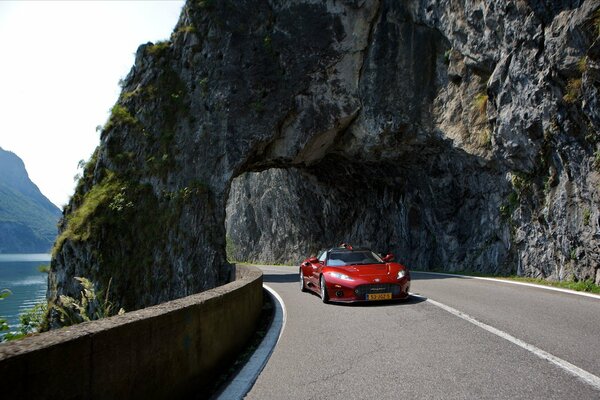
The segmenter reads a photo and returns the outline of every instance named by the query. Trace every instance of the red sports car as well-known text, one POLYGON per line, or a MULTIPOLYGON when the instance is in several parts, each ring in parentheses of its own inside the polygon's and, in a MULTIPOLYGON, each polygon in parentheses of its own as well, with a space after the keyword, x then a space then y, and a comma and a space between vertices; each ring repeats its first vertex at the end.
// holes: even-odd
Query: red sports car
POLYGON ((370 250, 362 248, 353 248, 347 244, 324 251, 317 257, 308 258, 299 266, 299 281, 302 292, 310 290, 320 295, 323 302, 350 302, 404 299, 409 298, 410 282, 410 276, 408 268, 398 263, 392 262, 394 256, 390 254, 382 258, 370 250))

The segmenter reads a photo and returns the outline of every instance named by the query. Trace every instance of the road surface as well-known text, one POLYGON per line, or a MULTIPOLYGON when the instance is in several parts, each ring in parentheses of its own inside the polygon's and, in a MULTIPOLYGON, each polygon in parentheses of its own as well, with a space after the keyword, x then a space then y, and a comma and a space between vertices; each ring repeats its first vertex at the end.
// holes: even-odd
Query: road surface
POLYGON ((585 297, 502 283, 419 273, 413 273, 411 291, 421 296, 404 303, 374 303, 363 305, 345 305, 323 304, 318 296, 299 291, 297 268, 263 266, 265 284, 275 290, 284 301, 287 315, 285 329, 270 359, 246 398, 255 399, 600 399, 600 299, 585 297))

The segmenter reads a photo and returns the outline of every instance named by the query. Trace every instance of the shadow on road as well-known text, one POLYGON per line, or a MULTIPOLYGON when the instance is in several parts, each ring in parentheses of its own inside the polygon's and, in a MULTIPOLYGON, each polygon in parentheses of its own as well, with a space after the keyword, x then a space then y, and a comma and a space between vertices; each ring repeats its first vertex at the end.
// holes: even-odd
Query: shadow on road
POLYGON ((432 273, 423 272, 419 271, 410 271, 411 276, 411 280, 415 281, 418 280, 429 280, 452 279, 468 279, 470 278, 457 275, 444 275, 432 273))
POLYGON ((268 283, 268 282, 275 283, 289 283, 298 281, 299 283, 299 278, 298 273, 284 274, 265 274, 267 273, 263 274, 263 282, 268 283))
POLYGON ((410 296, 408 299, 404 300, 381 301, 377 301, 350 303, 338 303, 332 302, 331 304, 347 307, 393 307, 408 306, 418 304, 426 301, 427 299, 423 297, 410 296))

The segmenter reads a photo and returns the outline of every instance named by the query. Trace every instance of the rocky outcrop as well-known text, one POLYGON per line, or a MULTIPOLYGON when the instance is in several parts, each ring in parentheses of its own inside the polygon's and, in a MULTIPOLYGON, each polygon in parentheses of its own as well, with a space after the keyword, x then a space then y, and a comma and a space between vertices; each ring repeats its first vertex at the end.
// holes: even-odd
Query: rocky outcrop
POLYGON ((101 134, 101 143, 66 210, 50 273, 51 297, 76 290, 71 282, 72 275, 86 275, 105 288, 112 277, 111 289, 119 305, 129 310, 225 283, 231 272, 225 260, 226 205, 229 198, 227 229, 235 258, 287 262, 343 239, 394 251, 403 262, 418 268, 470 269, 556 278, 599 279, 596 254, 598 225, 596 152, 598 132, 598 7, 595 1, 530 2, 380 1, 204 1, 187 3, 170 41, 140 46, 121 96, 101 134))
POLYGON ((57 223, 60 217, 60 210, 46 198, 29 178, 23 161, 15 154, 0 148, 0 253, 45 253, 49 252, 57 235, 57 223))
POLYGON ((555 279, 593 279, 600 283, 598 251, 598 131, 598 5, 588 2, 555 2, 551 7, 539 2, 497 2, 471 3, 414 1, 396 5, 382 3, 371 34, 370 45, 359 85, 363 100, 361 111, 325 160, 336 154, 344 158, 336 163, 342 170, 349 162, 359 173, 338 176, 345 186, 318 177, 335 175, 336 166, 324 163, 309 180, 305 177, 307 170, 268 171, 243 175, 234 182, 228 208, 227 226, 232 258, 266 262, 295 263, 322 247, 346 240, 393 252, 406 264, 420 269, 471 270, 490 273, 510 273, 555 279), (373 174, 363 161, 394 164, 373 174))

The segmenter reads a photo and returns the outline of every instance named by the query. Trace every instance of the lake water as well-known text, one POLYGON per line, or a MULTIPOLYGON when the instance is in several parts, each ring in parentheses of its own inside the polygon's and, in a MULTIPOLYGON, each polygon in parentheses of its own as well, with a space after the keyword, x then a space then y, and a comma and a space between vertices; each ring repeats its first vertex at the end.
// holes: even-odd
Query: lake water
POLYGON ((13 331, 19 326, 19 315, 36 304, 45 300, 47 285, 47 273, 39 272, 38 267, 41 265, 49 265, 51 256, 48 254, 0 254, 0 290, 4 289, 8 289, 13 293, 0 302, 0 317, 5 318, 13 331))

